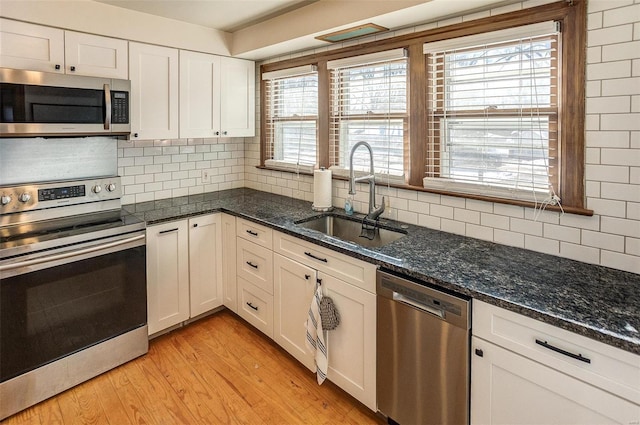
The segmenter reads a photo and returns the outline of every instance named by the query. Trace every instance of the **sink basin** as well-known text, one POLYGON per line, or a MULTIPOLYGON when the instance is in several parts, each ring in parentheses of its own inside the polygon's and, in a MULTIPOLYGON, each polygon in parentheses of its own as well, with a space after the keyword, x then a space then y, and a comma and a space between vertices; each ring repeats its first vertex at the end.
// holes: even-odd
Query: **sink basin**
POLYGON ((355 243, 364 247, 381 247, 405 236, 406 232, 399 229, 391 229, 387 227, 378 225, 374 226, 375 222, 371 221, 367 221, 363 230, 362 220, 329 214, 306 218, 295 222, 296 225, 321 232, 327 235, 343 240, 355 243))

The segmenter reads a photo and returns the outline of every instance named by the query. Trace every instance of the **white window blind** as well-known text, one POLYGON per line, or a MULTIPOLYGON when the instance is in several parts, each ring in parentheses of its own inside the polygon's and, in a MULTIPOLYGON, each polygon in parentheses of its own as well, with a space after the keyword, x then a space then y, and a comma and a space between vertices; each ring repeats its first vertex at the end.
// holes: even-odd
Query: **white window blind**
POLYGON ((540 201, 555 193, 558 183, 558 81, 559 57, 556 26, 553 22, 538 24, 428 44, 423 47, 427 57, 429 88, 429 100, 427 173, 423 186, 451 191, 534 201, 540 201))
MULTIPOLYGON (((327 62, 331 73, 330 103, 330 165, 338 172, 347 170, 349 166, 349 156, 351 148, 359 141, 367 141, 373 148, 375 173, 384 174, 391 178, 403 180, 404 172, 404 150, 408 117, 407 98, 407 62, 403 48, 389 51, 327 62)), ((354 168, 359 171, 369 172, 368 152, 363 148, 354 154, 354 168)))
POLYGON ((266 165, 282 168, 312 170, 317 161, 317 129, 318 107, 318 78, 315 68, 311 65, 264 73, 262 77, 265 81, 266 141, 266 165))

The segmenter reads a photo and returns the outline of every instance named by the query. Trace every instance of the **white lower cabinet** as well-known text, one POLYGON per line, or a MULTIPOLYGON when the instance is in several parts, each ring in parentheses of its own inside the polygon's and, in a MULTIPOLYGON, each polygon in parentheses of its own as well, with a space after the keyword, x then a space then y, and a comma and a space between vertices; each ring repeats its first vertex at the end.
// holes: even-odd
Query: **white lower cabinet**
POLYGON ((376 295, 352 285, 325 273, 319 272, 318 276, 321 281, 324 296, 331 297, 341 318, 340 325, 335 329, 327 332, 326 343, 329 358, 328 379, 353 396, 373 411, 377 411, 376 394, 376 295))
POLYGON ((518 314, 474 300, 474 325, 472 343, 471 386, 471 424, 581 424, 632 424, 640 421, 640 357, 518 314))
POLYGON ((364 276, 375 277, 375 266, 322 248, 291 236, 274 232, 274 330, 274 340, 310 370, 315 371, 314 357, 305 346, 306 332, 305 324, 317 281, 322 286, 323 295, 332 299, 341 318, 339 327, 325 333, 328 356, 328 379, 333 382, 373 411, 377 410, 376 395, 376 294, 362 288, 375 287, 375 281, 371 282, 364 276), (345 276, 350 270, 359 270, 349 282, 333 275, 345 276))
POLYGON ((190 293, 190 317, 195 317, 223 305, 222 241, 221 226, 221 214, 210 214, 189 219, 189 271, 190 293))
POLYGON ((310 370, 315 372, 315 364, 313 356, 306 347, 306 332, 305 323, 307 319, 311 300, 314 295, 317 275, 317 270, 278 254, 274 254, 274 339, 278 344, 310 370))
POLYGON ((148 309, 148 331, 150 335, 166 329, 223 305, 221 214, 209 214, 189 219, 155 225, 147 227, 147 287, 148 309))
POLYGON ((181 220, 147 227, 147 291, 148 313, 148 331, 150 335, 187 320, 189 315, 188 226, 187 220, 181 220))

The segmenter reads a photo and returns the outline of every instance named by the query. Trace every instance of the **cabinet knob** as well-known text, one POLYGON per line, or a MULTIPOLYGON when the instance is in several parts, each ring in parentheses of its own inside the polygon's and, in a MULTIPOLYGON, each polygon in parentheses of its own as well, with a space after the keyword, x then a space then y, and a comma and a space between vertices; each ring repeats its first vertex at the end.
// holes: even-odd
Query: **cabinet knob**
POLYGON ((74 66, 70 66, 70 71, 74 72, 76 71, 76 67, 74 66))
POLYGON ((199 224, 195 223, 193 225, 194 229, 196 227, 198 227, 198 225, 199 224))
POLYGON ((57 64, 56 63, 55 68, 56 70, 60 70, 61 69, 61 65, 57 64))
POLYGON ((309 279, 311 276, 312 275, 306 274, 305 275, 305 279, 308 280, 309 280, 309 279))
POLYGON ((138 133, 134 133, 134 137, 137 138, 139 137, 139 134, 138 133))
POLYGON ((221 132, 217 131, 214 133, 216 136, 220 135, 220 133, 221 132))
POLYGON ((227 135, 228 133, 229 132, 225 131, 224 130, 223 135, 227 135))
POLYGON ((475 354, 480 357, 483 357, 483 353, 484 354, 482 349, 480 349, 476 348, 475 350, 475 354))

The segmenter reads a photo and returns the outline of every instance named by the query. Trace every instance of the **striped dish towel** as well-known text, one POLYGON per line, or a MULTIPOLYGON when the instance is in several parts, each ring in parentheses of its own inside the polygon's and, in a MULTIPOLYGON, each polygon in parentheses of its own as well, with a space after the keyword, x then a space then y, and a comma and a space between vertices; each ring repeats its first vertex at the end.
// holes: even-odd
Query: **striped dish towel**
POLYGON ((318 384, 322 384, 326 378, 328 366, 328 356, 323 333, 320 312, 320 303, 322 299, 322 290, 320 285, 318 284, 309 309, 308 317, 306 323, 306 344, 308 349, 315 354, 315 359, 317 380, 318 384))

